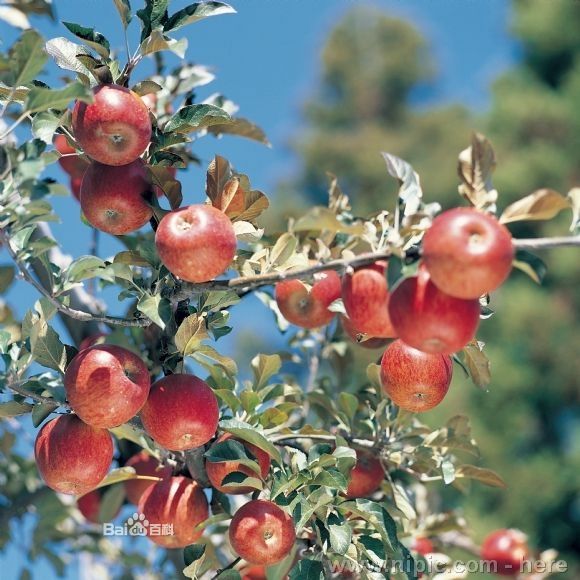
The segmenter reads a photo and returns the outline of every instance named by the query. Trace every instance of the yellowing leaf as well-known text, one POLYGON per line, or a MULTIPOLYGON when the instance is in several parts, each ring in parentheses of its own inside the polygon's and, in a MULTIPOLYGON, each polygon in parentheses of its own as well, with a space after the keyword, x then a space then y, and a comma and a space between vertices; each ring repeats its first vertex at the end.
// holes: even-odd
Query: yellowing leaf
POLYGON ((294 231, 322 231, 327 230, 336 233, 346 233, 354 235, 362 235, 364 232, 364 225, 357 223, 349 225, 344 223, 339 220, 331 209, 323 207, 314 207, 305 215, 297 220, 294 226, 294 231))
POLYGON ((474 340, 464 347, 465 362, 468 368, 471 377, 474 384, 480 388, 486 389, 491 381, 490 362, 483 350, 484 343, 479 342, 474 340))
POLYGON ((176 333, 175 338, 175 343, 178 349, 186 356, 194 352, 198 348, 202 341, 210 338, 206 326, 205 319, 196 314, 193 314, 184 319, 176 333))
POLYGON ((508 206, 501 215, 500 220, 501 223, 507 223, 525 220, 546 220, 551 219, 557 215, 561 210, 570 208, 570 202, 563 196, 554 190, 548 189, 540 189, 508 206))

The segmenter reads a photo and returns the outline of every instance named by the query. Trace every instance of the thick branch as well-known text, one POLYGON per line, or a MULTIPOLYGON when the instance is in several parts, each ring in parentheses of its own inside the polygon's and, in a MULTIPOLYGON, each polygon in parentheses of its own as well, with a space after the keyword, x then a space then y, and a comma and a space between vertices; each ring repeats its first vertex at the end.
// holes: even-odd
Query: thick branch
POLYGON ((565 247, 580 246, 580 235, 576 236, 566 236, 546 238, 518 239, 514 240, 514 246, 519 249, 548 249, 560 247, 565 247))

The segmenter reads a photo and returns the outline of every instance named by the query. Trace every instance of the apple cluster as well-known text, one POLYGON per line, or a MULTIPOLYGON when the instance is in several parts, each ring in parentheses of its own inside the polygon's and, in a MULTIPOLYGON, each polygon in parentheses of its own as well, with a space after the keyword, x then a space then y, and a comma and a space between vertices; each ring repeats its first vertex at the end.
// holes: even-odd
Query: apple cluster
MULTIPOLYGON (((154 218, 152 196, 162 197, 163 189, 153 181, 150 169, 143 158, 151 141, 153 112, 156 106, 156 95, 146 95, 142 98, 128 88, 113 84, 105 84, 95 87, 93 103, 77 101, 72 112, 72 131, 76 143, 85 155, 80 154, 64 134, 55 135, 54 145, 61 155, 59 162, 64 171, 69 173, 72 193, 79 201, 85 219, 96 229, 114 235, 124 235, 138 230, 154 218)), ((155 242, 161 261, 171 273, 189 282, 206 282, 221 274, 228 268, 236 253, 237 241, 231 221, 223 212, 209 205, 197 204, 167 212, 156 226, 155 242)), ((177 170, 170 166, 169 173, 174 178, 177 170)))
POLYGON ((347 315, 341 315, 342 326, 350 338, 366 348, 382 348, 390 341, 381 359, 381 380, 384 391, 396 406, 411 412, 424 412, 437 406, 446 395, 452 378, 453 367, 451 356, 461 350, 474 339, 480 318, 480 298, 498 288, 509 276, 514 256, 514 249, 510 233, 494 216, 473 208, 457 208, 438 215, 424 235, 420 262, 415 275, 403 278, 389 291, 387 279, 388 261, 379 261, 346 273, 342 279, 334 270, 315 274, 311 285, 299 280, 286 280, 278 283, 275 292, 278 307, 287 321, 304 328, 314 328, 329 324, 336 314, 328 307, 341 298, 347 315))

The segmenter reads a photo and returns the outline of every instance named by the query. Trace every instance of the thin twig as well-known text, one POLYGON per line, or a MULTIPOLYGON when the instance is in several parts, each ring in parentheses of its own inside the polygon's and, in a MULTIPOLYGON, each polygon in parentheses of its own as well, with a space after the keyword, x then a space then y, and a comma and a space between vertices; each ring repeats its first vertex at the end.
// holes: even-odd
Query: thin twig
MULTIPOLYGON (((286 434, 272 435, 269 439, 274 443, 280 443, 287 440, 300 440, 302 439, 311 440, 328 441, 333 442, 337 439, 335 435, 314 434, 305 434, 296 433, 292 434, 286 434)), ((348 441, 354 445, 365 448, 371 448, 375 446, 375 442, 371 440, 366 439, 343 437, 348 441)))
POLYGON ((521 249, 548 249, 562 247, 580 246, 580 235, 575 236, 566 236, 546 238, 516 239, 514 241, 514 247, 521 249))
POLYGON ((26 380, 19 380, 21 381, 7 382, 6 381, 5 386, 14 392, 22 396, 30 398, 40 403, 49 404, 67 409, 71 409, 69 405, 65 403, 62 403, 51 397, 46 397, 35 393, 23 387, 28 381, 26 380))
POLYGON ((241 557, 238 557, 229 564, 224 568, 218 571, 216 575, 212 577, 212 579, 210 580, 214 580, 218 578, 223 572, 227 570, 232 569, 241 561, 241 557))

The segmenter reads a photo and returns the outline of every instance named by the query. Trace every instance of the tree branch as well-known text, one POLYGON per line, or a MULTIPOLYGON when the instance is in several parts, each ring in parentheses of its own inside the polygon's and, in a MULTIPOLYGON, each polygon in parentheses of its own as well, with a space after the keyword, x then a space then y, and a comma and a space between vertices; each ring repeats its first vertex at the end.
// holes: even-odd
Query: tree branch
MULTIPOLYGON (((274 434, 268 438, 274 443, 277 444, 287 440, 313 440, 334 442, 336 439, 336 435, 312 434, 305 435, 307 434, 293 433, 295 434, 284 434, 278 435, 274 434)), ((366 439, 343 437, 349 442, 357 446, 365 448, 371 448, 375 446, 375 442, 372 440, 366 439)))
POLYGON ((66 403, 62 403, 51 397, 46 397, 35 393, 23 387, 28 381, 26 380, 20 380, 22 381, 6 382, 5 386, 14 392, 22 396, 30 398, 40 403, 50 404, 70 410, 70 406, 66 403))
POLYGON ((575 236, 566 236, 546 238, 518 239, 514 239, 514 246, 519 249, 548 249, 560 247, 565 247, 580 246, 580 235, 575 236))

